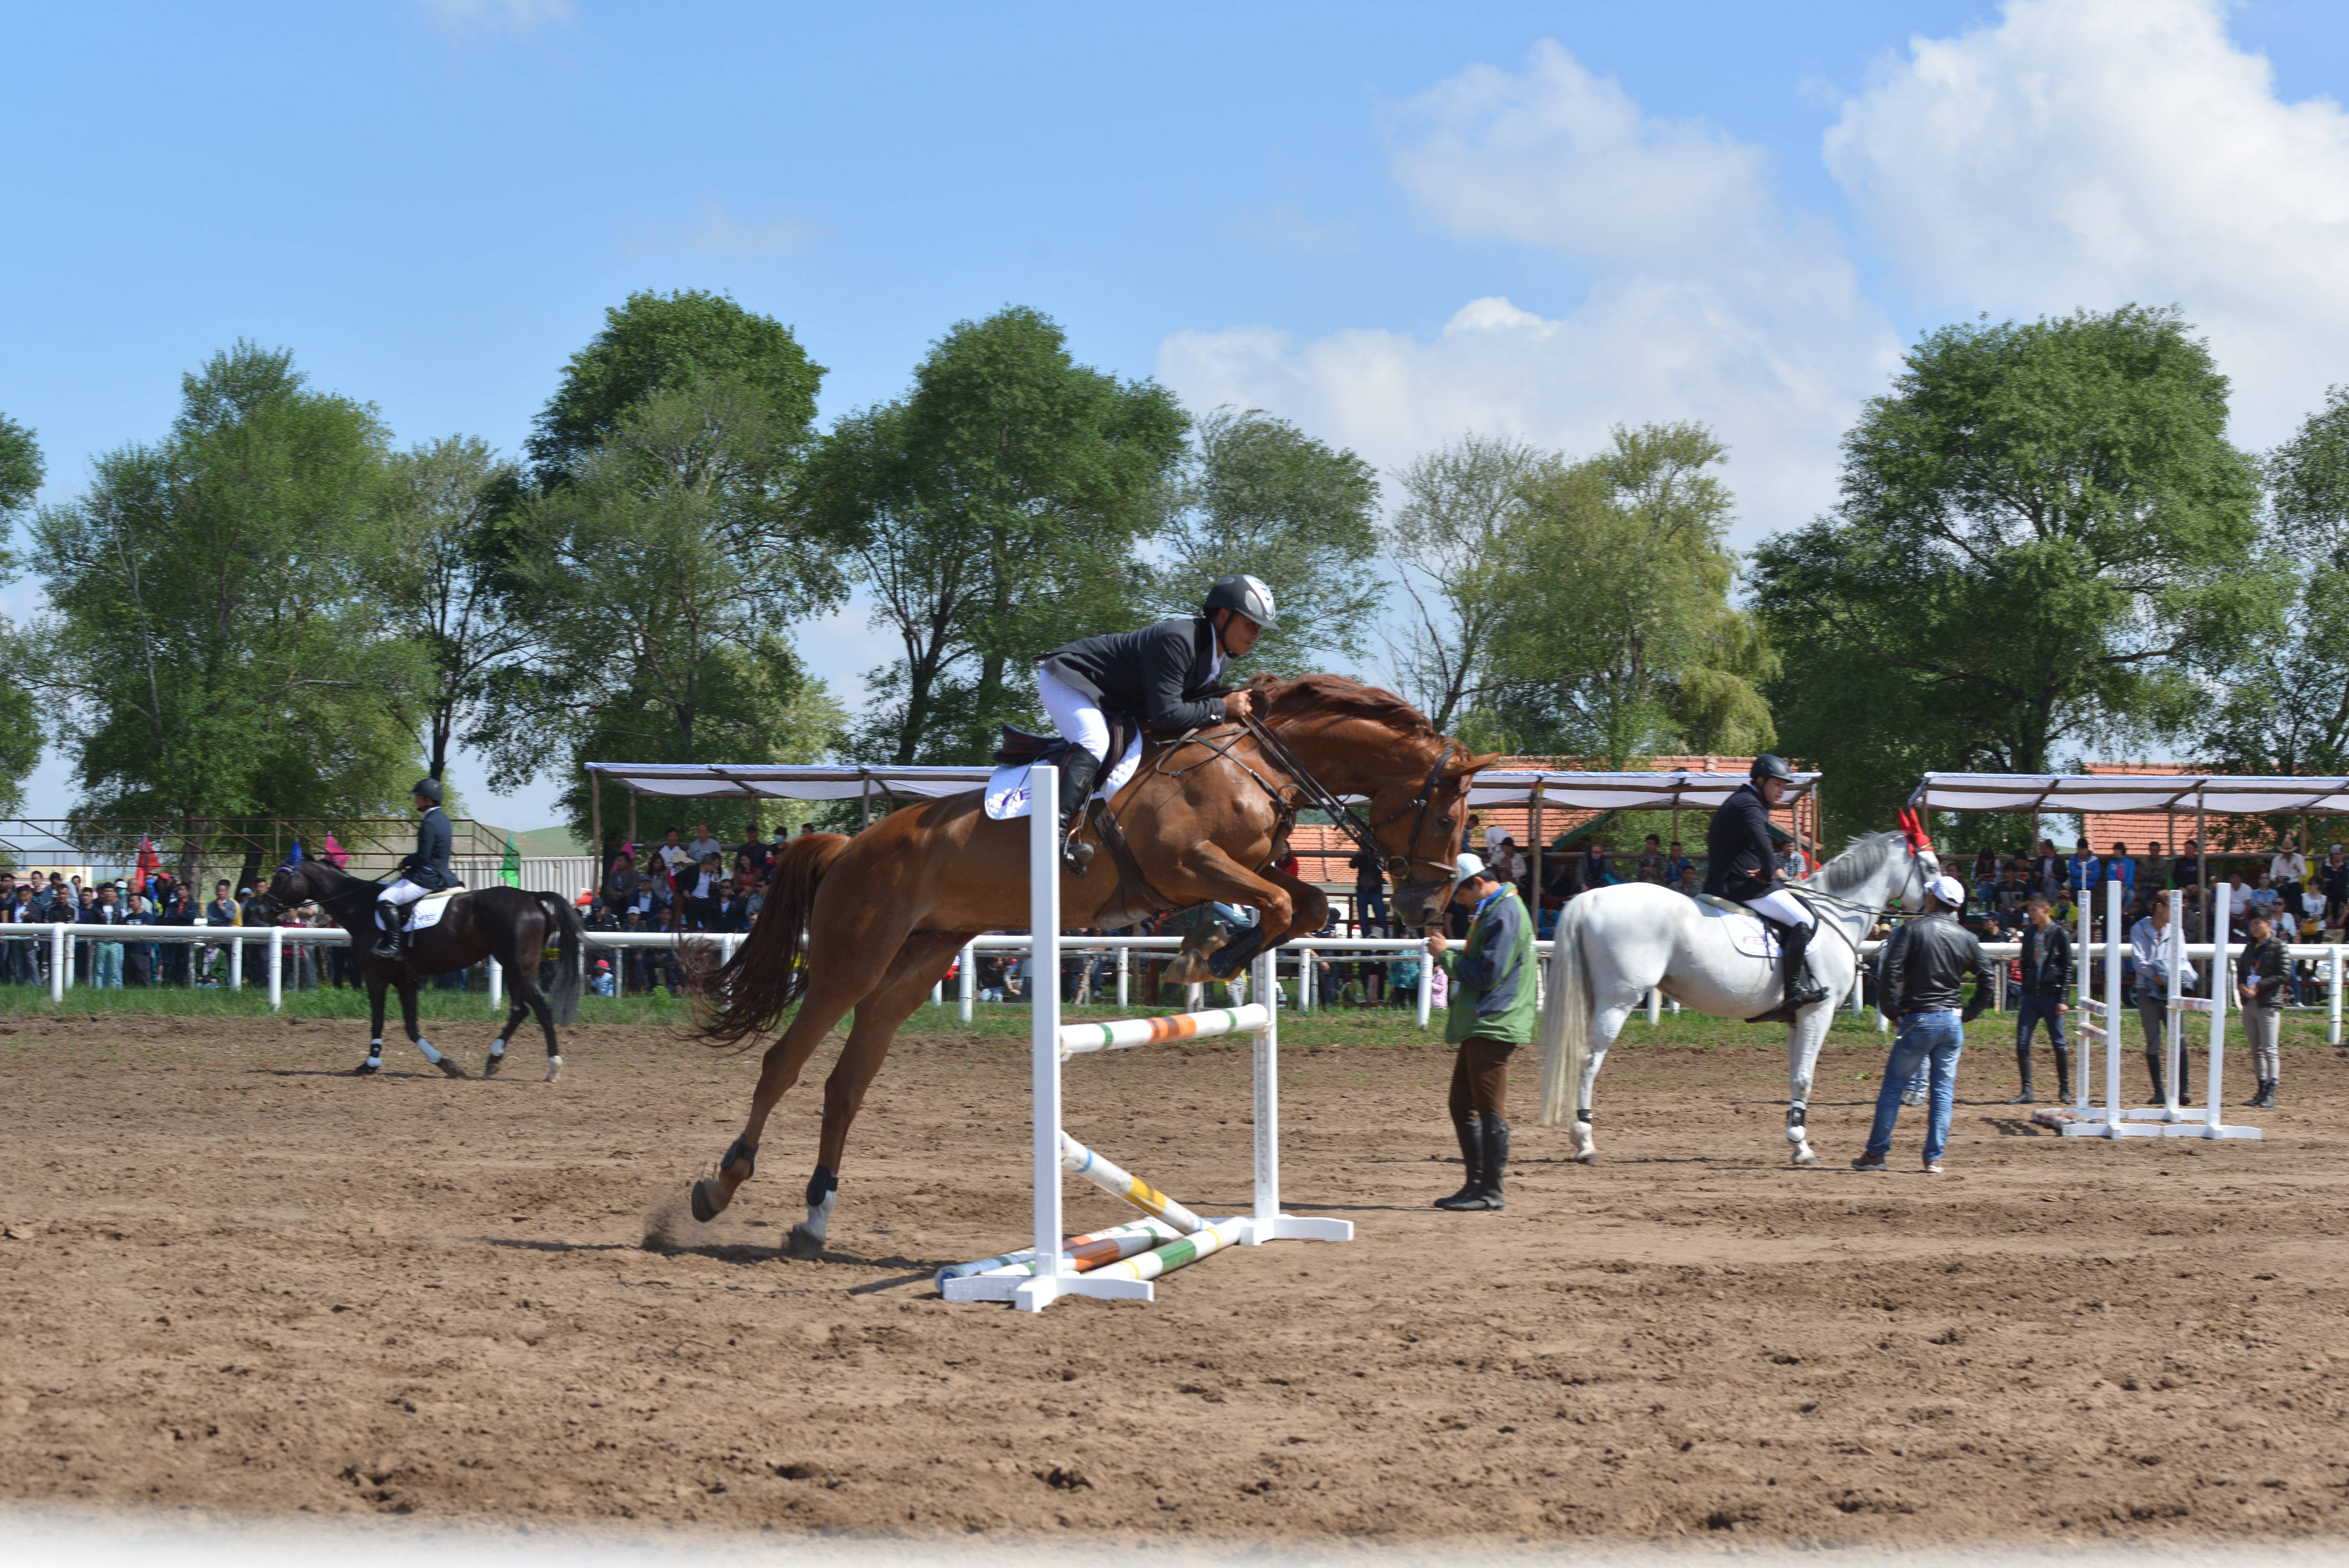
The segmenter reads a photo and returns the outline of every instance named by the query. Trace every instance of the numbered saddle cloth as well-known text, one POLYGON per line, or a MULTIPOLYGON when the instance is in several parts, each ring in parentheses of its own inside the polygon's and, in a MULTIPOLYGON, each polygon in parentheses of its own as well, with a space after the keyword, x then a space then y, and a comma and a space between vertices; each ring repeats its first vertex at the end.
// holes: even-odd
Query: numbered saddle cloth
POLYGON ((1734 951, 1742 954, 1775 961, 1780 956, 1780 948, 1775 930, 1760 917, 1739 906, 1726 906, 1710 898, 1698 900, 1698 907, 1708 919, 1727 922, 1725 932, 1734 951))
MULTIPOLYGON (((1030 779, 1035 761, 1001 765, 993 769, 987 785, 984 798, 987 816, 997 820, 1029 817, 1033 804, 1030 779)), ((1131 779, 1139 764, 1143 739, 1137 728, 1122 756, 1100 777, 1094 798, 1107 801, 1131 779)))
POLYGON ((409 916, 403 929, 411 933, 427 929, 436 924, 452 901, 467 890, 460 888, 428 895, 409 906, 409 916))

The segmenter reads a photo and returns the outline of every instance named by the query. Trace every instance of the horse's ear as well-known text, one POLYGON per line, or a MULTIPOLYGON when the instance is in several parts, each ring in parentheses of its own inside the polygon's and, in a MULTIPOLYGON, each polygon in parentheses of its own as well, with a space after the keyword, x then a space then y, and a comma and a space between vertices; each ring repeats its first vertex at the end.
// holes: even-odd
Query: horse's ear
POLYGON ((1495 766, 1505 759, 1506 754, 1501 751, 1479 756, 1464 753, 1455 757, 1445 766, 1444 776, 1447 780, 1455 781, 1495 766))

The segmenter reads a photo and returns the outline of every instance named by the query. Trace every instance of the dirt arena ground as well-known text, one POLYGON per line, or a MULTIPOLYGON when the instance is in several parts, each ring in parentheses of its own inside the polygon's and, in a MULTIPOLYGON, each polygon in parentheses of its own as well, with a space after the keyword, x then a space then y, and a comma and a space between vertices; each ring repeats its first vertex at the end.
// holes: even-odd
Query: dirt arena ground
MULTIPOLYGON (((1425 1205, 1458 1182, 1440 1107, 1447 1055, 1404 1028, 1286 1051, 1289 1206, 1353 1218, 1359 1240, 1237 1252, 1167 1278, 1154 1305, 1066 1302, 1038 1318, 936 1297, 932 1270, 1016 1244, 1024 1227, 1025 1056, 1016 1041, 942 1034, 902 1041, 859 1124, 826 1260, 778 1259, 812 1151, 817 1097, 799 1091, 769 1137, 761 1176, 716 1227, 682 1220, 678 1199, 733 1135, 753 1069, 652 1028, 583 1026, 564 1083, 446 1081, 403 1051, 382 1078, 351 1080, 352 1026, 278 1019, 17 1020, 0 1026, 0 1493, 34 1503, 804 1527, 939 1539, 986 1529, 1204 1540, 2005 1544, 2334 1535, 2349 1523, 2349 1456, 2343 1445, 2349 1064, 2307 1039, 2292 1046, 2269 1142, 2109 1144, 2040 1134, 2001 1104, 2014 1082, 1996 1021, 1976 1026, 1947 1176, 1918 1174, 1916 1117, 1887 1176, 1787 1169, 1779 1135, 1782 1057, 1762 1032, 1635 1025, 1602 1078, 1603 1165, 1564 1163, 1562 1135, 1532 1126, 1529 1073, 1519 1073, 1518 1163, 1506 1215, 1446 1216, 1425 1205)), ((1070 1127, 1204 1211, 1246 1206, 1248 1139, 1246 1041, 1082 1058, 1069 1070, 1070 1127)), ((1857 1030, 1829 1045, 1812 1121, 1824 1156, 1857 1153, 1883 1047, 1857 1030)), ((1071 1190, 1073 1224, 1117 1219, 1109 1201, 1071 1190)))

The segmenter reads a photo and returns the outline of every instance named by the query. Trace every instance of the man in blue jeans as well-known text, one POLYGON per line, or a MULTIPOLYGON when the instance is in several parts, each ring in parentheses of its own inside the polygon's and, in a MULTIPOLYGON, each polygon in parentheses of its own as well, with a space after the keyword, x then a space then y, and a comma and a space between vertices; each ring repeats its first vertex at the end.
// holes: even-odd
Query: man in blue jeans
POLYGON ((1923 913, 1897 929, 1880 950, 1878 989, 1879 1006, 1899 1028, 1884 1072, 1867 1150, 1852 1163, 1856 1171, 1883 1171, 1899 1110, 1902 1092, 1922 1066, 1930 1064, 1929 1128, 1923 1151, 1923 1170, 1930 1174, 1940 1174, 1953 1109, 1955 1074, 1963 1046, 1963 1024, 1984 1007, 1990 995, 1990 972, 1979 941, 1953 918, 1966 903, 1966 890, 1954 876, 1942 875, 1928 892, 1923 913), (1963 976, 1971 972, 1977 979, 1975 998, 1960 1012, 1963 976))
POLYGON ((2070 1100, 2070 1065, 2064 1029, 2065 1000, 2073 980, 2071 938, 2064 926, 2054 923, 2046 900, 2034 897, 2026 903, 2027 923, 2021 938, 2020 984, 2015 1048, 2021 1090, 2008 1104, 2035 1104, 2032 1052, 2034 1026, 2044 1020, 2051 1039, 2056 1070, 2059 1103, 2070 1100))

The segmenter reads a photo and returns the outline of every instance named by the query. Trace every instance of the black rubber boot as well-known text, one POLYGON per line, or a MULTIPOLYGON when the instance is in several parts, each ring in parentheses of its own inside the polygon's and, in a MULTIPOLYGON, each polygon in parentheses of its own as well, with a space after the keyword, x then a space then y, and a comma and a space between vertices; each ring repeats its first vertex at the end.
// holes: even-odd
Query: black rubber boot
POLYGON ((1483 1207, 1482 1149, 1482 1131, 1479 1119, 1473 1111, 1469 1117, 1454 1122, 1463 1157, 1465 1177, 1462 1189, 1454 1194, 1435 1201, 1433 1206, 1449 1211, 1460 1211, 1483 1207))
POLYGON ((1072 747, 1061 763, 1056 822, 1062 838, 1062 866, 1071 876, 1084 876, 1093 853, 1093 846, 1076 843, 1074 836, 1087 801, 1091 799, 1100 767, 1098 759, 1081 747, 1072 747))
POLYGON ((2052 1047, 2058 1079, 2058 1104, 2069 1104, 2072 1099, 2071 1078, 2071 1053, 2068 1046, 2058 1044, 2052 1047))
POLYGON ((1810 925, 1789 925, 1781 928, 1785 1005, 1789 1009, 1803 1007, 1826 999, 1827 993, 1811 975, 1806 961, 1806 949, 1815 928, 1810 925))
POLYGON ((2033 1085, 2033 1067, 2031 1047, 2028 1043, 2017 1043, 2016 1057, 2022 1090, 2006 1103, 2013 1105, 2022 1105, 2037 1103, 2033 1085))
POLYGON ((1505 1178, 1509 1151, 1509 1126, 1496 1115, 1484 1118, 1481 1175, 1483 1183, 1481 1208, 1498 1212, 1506 1208, 1504 1191, 1505 1178))
POLYGON ((400 929, 405 922, 405 911, 378 903, 375 914, 381 934, 372 950, 373 956, 388 961, 397 961, 403 955, 405 933, 400 929))
POLYGON ((2151 1105, 2166 1105, 2163 1053, 2147 1048, 2145 1057, 2151 1085, 2151 1105))

